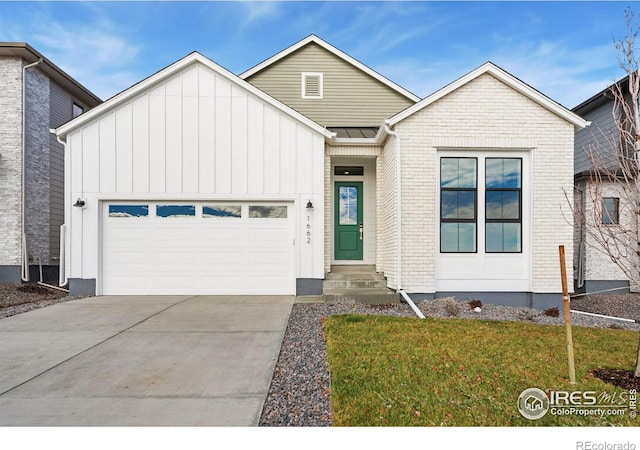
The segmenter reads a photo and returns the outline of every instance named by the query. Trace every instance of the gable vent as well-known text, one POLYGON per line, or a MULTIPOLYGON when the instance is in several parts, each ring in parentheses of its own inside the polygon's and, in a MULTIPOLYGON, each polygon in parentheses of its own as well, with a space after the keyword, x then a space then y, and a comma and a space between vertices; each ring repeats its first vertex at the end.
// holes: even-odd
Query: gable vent
POLYGON ((323 73, 314 73, 302 72, 302 99, 323 99, 323 73))

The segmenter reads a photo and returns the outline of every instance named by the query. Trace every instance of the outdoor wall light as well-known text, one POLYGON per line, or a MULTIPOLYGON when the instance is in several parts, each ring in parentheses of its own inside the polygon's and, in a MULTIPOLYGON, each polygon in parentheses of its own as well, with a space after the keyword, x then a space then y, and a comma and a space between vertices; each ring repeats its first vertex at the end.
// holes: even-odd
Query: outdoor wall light
POLYGON ((81 207, 81 208, 85 206, 86 202, 80 198, 79 197, 73 205, 75 207, 81 207))
POLYGON ((312 200, 308 200, 307 204, 306 205, 306 209, 311 210, 313 209, 313 205, 311 201, 312 200))

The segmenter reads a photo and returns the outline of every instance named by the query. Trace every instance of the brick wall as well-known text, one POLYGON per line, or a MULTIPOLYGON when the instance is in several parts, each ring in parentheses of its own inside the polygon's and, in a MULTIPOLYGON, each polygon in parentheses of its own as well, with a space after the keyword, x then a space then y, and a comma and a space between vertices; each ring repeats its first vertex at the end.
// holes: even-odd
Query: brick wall
POLYGON ((50 162, 49 147, 49 106, 50 88, 49 79, 34 66, 26 71, 26 183, 27 213, 26 227, 28 242, 28 250, 30 257, 40 257, 43 264, 50 264, 49 237, 50 232, 49 219, 50 162))
MULTIPOLYGON (((573 188, 573 148, 574 126, 507 86, 489 74, 484 74, 396 125, 402 141, 403 201, 402 221, 403 251, 403 288, 409 292, 434 292, 437 233, 434 208, 438 208, 436 179, 437 149, 458 150, 530 150, 532 162, 533 193, 532 236, 523 237, 532 241, 532 292, 548 293, 561 291, 558 263, 558 245, 565 245, 570 274, 573 257, 573 225, 564 217, 570 214, 569 204, 565 197, 565 191, 571 195, 573 188)), ((390 151, 394 150, 391 137, 385 148, 385 196, 392 196, 395 177, 391 170, 394 158, 390 151)), ((393 228, 388 228, 385 261, 391 262, 390 246, 395 239, 393 228)))
POLYGON ((2 245, 0 245, 0 265, 20 265, 21 201, 21 128, 22 113, 21 94, 22 90, 21 79, 21 60, 17 58, 0 57, 0 84, 2 91, 0 98, 0 231, 2 245))

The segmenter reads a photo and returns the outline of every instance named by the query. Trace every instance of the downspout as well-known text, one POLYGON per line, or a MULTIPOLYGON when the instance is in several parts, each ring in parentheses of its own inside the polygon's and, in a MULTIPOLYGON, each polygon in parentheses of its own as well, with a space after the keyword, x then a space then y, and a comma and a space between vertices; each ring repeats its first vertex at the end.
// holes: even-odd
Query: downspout
MULTIPOLYGON (((65 222, 60 227, 60 238, 59 271, 59 287, 66 286, 68 283, 68 278, 66 270, 66 237, 67 227, 65 222)), ((66 140, 60 138, 62 137, 56 135, 57 142, 61 144, 65 150, 66 154, 66 140)), ((55 133, 55 129, 51 129, 50 132, 55 133)), ((65 206, 65 218, 66 216, 66 204, 65 206)))
POLYGON ((397 221, 396 225, 397 235, 397 282, 397 291, 401 296, 409 305, 419 318, 424 319, 426 318, 415 304, 407 293, 402 290, 402 226, 401 215, 402 211, 401 180, 401 142, 398 133, 392 130, 389 125, 388 120, 385 120, 385 131, 396 139, 396 197, 397 221))
MULTIPOLYGON (((576 288, 581 289, 584 285, 584 270, 585 260, 584 262, 585 254, 585 227, 584 222, 586 219, 580 221, 579 237, 578 258, 578 264, 576 278, 576 288)), ((585 191, 577 187, 575 188, 579 193, 580 197, 580 201, 583 209, 585 204, 586 197, 585 191)))
POLYGON ((27 240, 26 227, 26 74, 26 70, 43 62, 42 57, 37 61, 22 67, 22 110, 21 158, 22 156, 21 165, 21 280, 27 283, 30 279, 29 274, 29 261, 27 240))
POLYGON ((402 212, 401 179, 401 142, 398 133, 394 131, 390 128, 388 120, 385 120, 385 130, 389 135, 394 136, 396 143, 396 215, 397 247, 396 251, 397 255, 397 270, 396 281, 397 287, 396 289, 399 293, 402 289, 402 227, 401 216, 402 212))

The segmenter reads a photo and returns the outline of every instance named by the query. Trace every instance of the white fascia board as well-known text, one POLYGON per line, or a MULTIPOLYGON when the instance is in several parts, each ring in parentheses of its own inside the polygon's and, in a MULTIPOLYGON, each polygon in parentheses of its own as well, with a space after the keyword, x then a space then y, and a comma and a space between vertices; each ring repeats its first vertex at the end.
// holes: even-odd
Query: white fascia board
POLYGON ((491 75, 513 89, 527 97, 541 106, 565 120, 571 123, 577 128, 585 128, 589 123, 568 109, 557 103, 521 81, 493 64, 488 62, 429 96, 392 117, 388 121, 389 125, 393 126, 415 113, 440 99, 478 77, 486 73, 491 75))
POLYGON ((68 122, 55 130, 55 134, 60 137, 64 137, 70 132, 94 120, 98 117, 115 108, 156 84, 170 77, 188 66, 197 62, 202 64, 231 82, 243 88, 252 94, 324 136, 326 140, 334 138, 335 134, 252 85, 199 53, 193 52, 180 60, 111 98, 104 103, 68 122))
POLYGON ((376 138, 337 138, 337 137, 330 142, 334 145, 347 145, 364 146, 362 145, 370 146, 374 146, 380 144, 376 138))
POLYGON ((285 57, 310 43, 314 43, 318 45, 342 59, 404 96, 417 103, 421 98, 398 85, 355 59, 315 35, 311 35, 306 38, 278 53, 270 58, 240 74, 239 77, 245 79, 251 76, 285 57))

